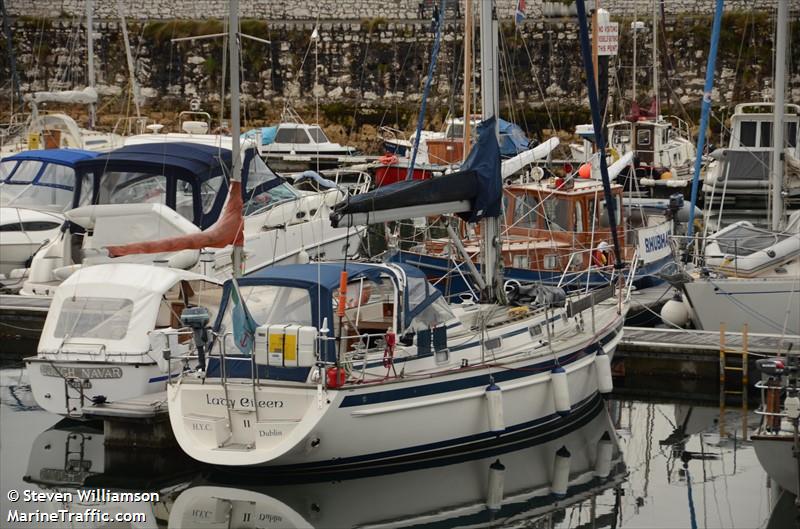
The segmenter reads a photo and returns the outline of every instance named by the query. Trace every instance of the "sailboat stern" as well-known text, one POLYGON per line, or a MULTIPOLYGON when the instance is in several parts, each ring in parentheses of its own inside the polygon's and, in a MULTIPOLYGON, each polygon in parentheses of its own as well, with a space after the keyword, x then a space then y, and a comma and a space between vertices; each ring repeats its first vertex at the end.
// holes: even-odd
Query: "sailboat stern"
POLYGON ((330 405, 329 399, 313 385, 257 385, 249 381, 220 383, 193 377, 184 377, 179 383, 168 385, 168 395, 170 420, 176 439, 183 450, 193 458, 206 463, 239 466, 275 463, 288 453, 313 450, 315 446, 310 434, 330 405))

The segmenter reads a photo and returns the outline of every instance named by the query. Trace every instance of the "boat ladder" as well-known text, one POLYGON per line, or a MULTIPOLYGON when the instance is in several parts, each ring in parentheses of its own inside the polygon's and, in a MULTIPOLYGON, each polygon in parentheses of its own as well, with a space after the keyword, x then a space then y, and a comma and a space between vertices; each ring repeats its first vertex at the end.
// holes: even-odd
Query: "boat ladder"
POLYGON ((745 322, 742 328, 741 337, 741 348, 737 349, 729 348, 726 344, 726 325, 723 321, 720 325, 719 352, 719 406, 720 412, 719 433, 722 438, 725 434, 725 422, 726 402, 729 395, 740 396, 742 419, 742 430, 745 441, 748 436, 747 424, 748 408, 748 387, 749 383, 748 372, 748 326, 745 322), (740 384, 737 389, 729 389, 728 378, 728 372, 741 372, 740 384), (738 359, 737 365, 730 365, 731 357, 738 359))

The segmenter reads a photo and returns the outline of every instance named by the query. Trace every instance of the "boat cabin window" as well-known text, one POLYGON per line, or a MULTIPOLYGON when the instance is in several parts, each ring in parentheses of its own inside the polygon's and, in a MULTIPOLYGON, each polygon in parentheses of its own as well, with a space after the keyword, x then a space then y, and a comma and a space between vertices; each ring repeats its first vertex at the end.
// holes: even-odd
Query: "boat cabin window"
POLYGON ((133 309, 133 300, 120 298, 86 297, 71 297, 65 299, 62 304, 54 334, 55 338, 89 338, 105 340, 122 340, 126 336, 133 309))
POLYGON ((101 180, 97 204, 130 204, 147 203, 166 204, 167 196, 167 180, 166 176, 134 172, 127 172, 109 171, 104 173, 101 180))
POLYGON ((0 183, 4 182, 13 171, 17 163, 16 159, 9 161, 0 161, 0 183))
POLYGON ((43 163, 44 162, 32 160, 25 160, 21 161, 11 177, 6 180, 8 183, 21 184, 31 183, 41 170, 43 163))
MULTIPOLYGON (((346 305, 342 324, 346 325, 343 335, 350 336, 364 334, 385 333, 390 327, 394 327, 394 311, 395 289, 391 281, 387 278, 383 278, 379 281, 364 278, 360 278, 348 283, 346 295, 346 305)), ((339 299, 339 289, 337 288, 333 293, 334 328, 337 336, 339 335, 339 319, 337 314, 339 299)))
POLYGON ((299 194, 292 186, 285 182, 268 167, 258 155, 252 158, 247 176, 247 189, 244 201, 243 214, 247 216, 260 213, 280 203, 298 198, 299 194))
POLYGON ((740 123, 739 144, 745 147, 756 147, 756 135, 757 129, 756 122, 752 121, 744 121, 740 123))
POLYGON ((536 196, 532 194, 521 194, 515 196, 514 207, 514 212, 513 223, 515 227, 524 228, 537 228, 537 213, 536 209, 538 205, 538 201, 536 196))
POLYGON ((566 200, 560 199, 555 196, 549 196, 542 202, 545 224, 544 228, 553 231, 568 231, 571 227, 569 224, 569 206, 566 200))
POLYGON ((648 146, 651 144, 651 131, 648 129, 644 130, 637 130, 637 147, 648 146))
POLYGON ((794 122, 787 122, 786 125, 786 131, 785 138, 787 146, 793 148, 797 146, 798 137, 797 136, 798 127, 798 123, 794 122))
MULTIPOLYGON (((610 228, 609 222, 608 209, 607 210, 605 199, 600 204, 600 209, 599 213, 600 217, 600 226, 603 228, 610 228)), ((614 199, 615 205, 615 217, 616 225, 620 226, 621 222, 621 218, 622 204, 621 198, 618 194, 614 199)))
MULTIPOLYGON (((35 183, 27 182, 25 186, 6 185, 0 181, 0 205, 15 207, 34 207, 60 212, 70 208, 75 182, 75 172, 71 167, 54 164, 47 164, 35 183)), ((10 181, 16 183, 16 177, 18 173, 31 163, 35 163, 37 167, 41 167, 41 162, 22 161, 10 181)))
POLYGON ((766 121, 761 122, 760 145, 762 147, 771 147, 772 145, 771 135, 773 126, 772 122, 766 121))
POLYGON ((308 133, 311 137, 316 143, 327 143, 330 141, 320 127, 311 127, 308 129, 308 133))
POLYGON ((276 135, 274 143, 304 144, 310 143, 310 140, 304 129, 300 128, 280 128, 276 135))
POLYGON ((613 129, 611 143, 613 145, 626 145, 630 143, 630 128, 627 126, 618 126, 613 129))
POLYGON ((583 203, 580 201, 576 201, 573 203, 574 213, 574 232, 581 232, 585 231, 584 227, 583 218, 583 203))
POLYGON ((224 180, 222 175, 219 175, 202 182, 200 190, 202 210, 204 214, 208 214, 213 207, 219 194, 221 186, 223 185, 224 180))

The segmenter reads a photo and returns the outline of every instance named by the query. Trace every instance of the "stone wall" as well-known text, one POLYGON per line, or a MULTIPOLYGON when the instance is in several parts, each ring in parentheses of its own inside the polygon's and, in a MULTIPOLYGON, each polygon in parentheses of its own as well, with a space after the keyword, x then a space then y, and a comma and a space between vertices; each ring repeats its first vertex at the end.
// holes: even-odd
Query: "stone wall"
MULTIPOLYGON (((319 0, 307 1, 285 0, 240 0, 240 12, 243 17, 281 21, 285 20, 346 19, 359 19, 365 17, 381 17, 389 19, 420 19, 420 4, 426 11, 423 16, 429 16, 432 4, 440 4, 440 0, 319 0)), ((138 19, 196 19, 219 18, 225 16, 228 8, 227 2, 219 0, 124 0, 126 16, 138 19)), ((84 0, 6 0, 8 11, 13 16, 56 17, 84 17, 84 0)), ((574 13, 574 3, 567 0, 555 1, 527 0, 527 18, 532 21, 542 16, 570 15, 574 13)), ((663 2, 663 10, 669 14, 706 14, 713 13, 714 4, 713 0, 670 0, 663 2)), ((630 16, 636 10, 643 15, 652 11, 652 0, 602 0, 602 6, 613 14, 630 16)), ((776 0, 726 0, 725 9, 730 11, 771 10, 776 4, 776 0)), ((98 18, 112 19, 118 17, 115 0, 94 0, 95 12, 98 18)), ((501 19, 512 20, 518 0, 496 0, 498 15, 501 19)), ((452 7, 452 11, 463 9, 464 0, 445 0, 446 4, 452 7)), ((795 11, 800 10, 800 0, 789 0, 791 8, 795 11)), ((593 6, 594 2, 587 0, 588 6, 593 6)))
MULTIPOLYGON (((242 91, 248 125, 274 121, 286 104, 298 109, 304 118, 313 120, 317 102, 324 121, 350 131, 367 126, 391 125, 401 128, 412 128, 419 106, 434 35, 427 21, 403 21, 374 18, 358 20, 321 21, 317 46, 310 40, 315 21, 272 22, 243 19, 242 31, 271 41, 269 45, 244 39, 242 46, 242 91)), ((543 128, 570 129, 589 118, 575 21, 566 18, 548 21, 529 21, 519 29, 510 22, 502 24, 502 103, 505 114, 532 131, 543 128)), ((224 31, 221 21, 128 21, 145 110, 151 114, 187 109, 195 97, 206 110, 215 111, 221 106, 223 41, 218 39, 172 43, 171 38, 224 31)), ((771 98, 773 20, 769 13, 728 13, 724 17, 713 102, 724 115, 735 103, 771 98)), ((74 18, 42 19, 21 17, 13 20, 15 50, 22 91, 80 87, 85 85, 85 37, 82 19, 74 18)), ((661 96, 664 112, 695 117, 701 100, 710 29, 709 15, 688 15, 666 18, 660 56, 661 96)), ((130 100, 127 96, 128 74, 118 20, 95 21, 97 89, 103 97, 101 112, 131 113, 130 100)), ((446 28, 429 105, 428 124, 435 126, 449 110, 461 107, 462 28, 455 22, 446 28)), ((629 20, 621 22, 620 55, 610 62, 610 111, 618 117, 628 110, 632 97, 632 39, 629 20)), ((651 34, 649 28, 639 32, 637 100, 647 106, 650 96, 651 34)), ((800 23, 794 22, 791 30, 790 101, 800 101, 800 23)), ((5 41, 0 38, 0 99, 8 100, 10 89, 5 41)), ((407 0, 382 0, 389 5, 407 0)))

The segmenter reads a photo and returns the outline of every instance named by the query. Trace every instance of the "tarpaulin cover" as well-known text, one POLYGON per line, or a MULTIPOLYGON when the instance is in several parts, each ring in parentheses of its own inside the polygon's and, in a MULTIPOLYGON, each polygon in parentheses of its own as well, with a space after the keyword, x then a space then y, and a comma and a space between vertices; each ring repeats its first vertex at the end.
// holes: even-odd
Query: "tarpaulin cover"
POLYGON ((330 219, 335 227, 343 217, 347 215, 422 205, 426 205, 460 201, 471 201, 472 210, 461 217, 472 223, 485 217, 495 217, 499 215, 501 207, 502 185, 500 174, 500 152, 495 133, 495 118, 478 124, 478 140, 464 164, 461 171, 427 180, 415 181, 403 181, 377 188, 372 191, 353 196, 335 205, 330 219))
POLYGON ((521 127, 511 122, 499 119, 500 145, 500 152, 503 157, 512 157, 528 149, 530 142, 521 127))

